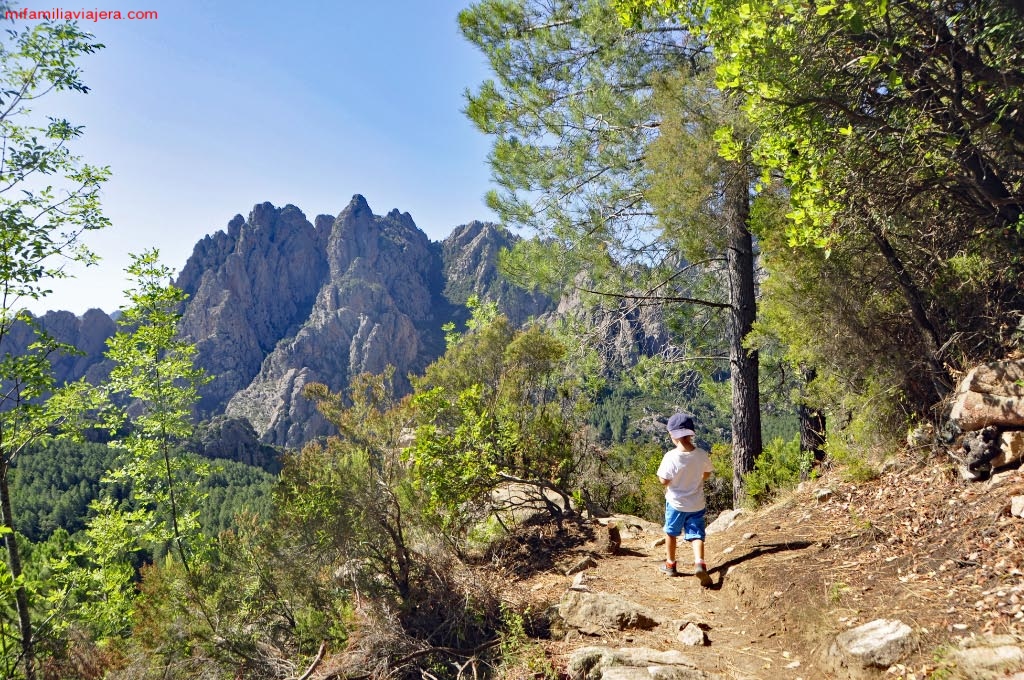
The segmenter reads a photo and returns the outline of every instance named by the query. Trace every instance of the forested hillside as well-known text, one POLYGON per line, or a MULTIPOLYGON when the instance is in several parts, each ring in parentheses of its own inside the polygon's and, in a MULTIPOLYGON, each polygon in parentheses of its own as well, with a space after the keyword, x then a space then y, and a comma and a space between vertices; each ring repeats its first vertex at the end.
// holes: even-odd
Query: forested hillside
MULTIPOLYGON (((717 554, 719 581, 743 561, 771 554, 779 590, 729 600, 735 607, 771 603, 804 586, 787 579, 786 563, 813 546, 893 577, 864 581, 859 594, 927 579, 950 584, 967 567, 979 598, 1004 598, 979 634, 1006 633, 1020 652, 1019 580, 1017 503, 961 487, 1004 466, 989 490, 1018 489, 1024 419, 1021 343, 1024 338, 1024 12, 1014 2, 789 2, 718 0, 479 0, 458 14, 458 29, 486 60, 490 75, 466 92, 465 112, 491 144, 492 206, 503 224, 465 224, 443 243, 432 243, 405 212, 375 215, 360 194, 336 217, 306 218, 297 207, 263 204, 199 243, 178 277, 151 249, 132 256, 128 305, 93 333, 67 314, 36 318, 23 310, 74 262, 95 263, 88 238, 109 225, 100 201, 108 172, 71 153, 84 129, 62 118, 61 98, 90 92, 78 62, 104 47, 78 24, 52 21, 13 26, 0 50, 0 351, 0 530, 7 553, 0 574, 0 676, 10 678, 336 678, 601 677, 601 663, 568 667, 550 653, 569 632, 566 612, 531 608, 528 577, 597 568, 592 554, 565 566, 553 555, 597 538, 591 551, 614 556, 622 538, 592 521, 613 512, 630 514, 624 529, 662 520, 664 492, 656 477, 669 413, 684 410, 696 415, 697 443, 710 450, 715 473, 706 490, 710 515, 787 498, 755 526, 774 540, 743 558, 717 554), (938 556, 929 529, 977 518, 957 511, 960 500, 987 513, 959 545, 938 556), (831 483, 785 497, 798 483, 821 475, 831 483), (988 415, 968 427, 966 394, 988 415), (918 481, 896 493, 900 465, 918 481), (929 480, 948 495, 924 493, 929 480)), ((800 601, 830 607, 852 594, 838 579, 800 601)), ((737 665, 719 664, 688 677, 745 677, 737 665)), ((641 569, 650 548, 633 543, 628 564, 641 569)), ((894 662, 879 671, 918 678, 894 662)), ((919 639, 942 646, 934 627, 919 639)), ((950 599, 951 617, 968 598, 950 599)))

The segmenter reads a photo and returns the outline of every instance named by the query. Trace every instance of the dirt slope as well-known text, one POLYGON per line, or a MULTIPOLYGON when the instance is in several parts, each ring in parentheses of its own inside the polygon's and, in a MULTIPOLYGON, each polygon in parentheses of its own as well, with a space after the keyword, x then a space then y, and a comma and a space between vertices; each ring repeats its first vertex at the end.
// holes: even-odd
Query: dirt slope
MULTIPOLYGON (((664 554, 653 531, 624 537, 620 554, 597 558, 597 566, 586 571, 590 590, 613 593, 653 609, 666 619, 687 619, 703 625, 710 643, 704 647, 683 647, 666 625, 650 631, 604 631, 596 635, 571 634, 565 641, 541 640, 556 669, 563 670, 569 654, 579 646, 598 645, 684 650, 702 668, 729 678, 813 679, 830 677, 822 665, 823 653, 838 632, 878 618, 897 618, 915 629, 917 652, 885 677, 926 678, 947 667, 947 649, 961 638, 986 633, 1024 634, 1024 520, 1009 516, 1009 498, 1024 493, 1024 471, 1011 469, 984 483, 961 483, 944 459, 906 454, 877 479, 856 485, 828 473, 772 506, 744 516, 728 531, 709 536, 707 554, 714 586, 703 590, 681 558, 682 577, 668 578, 657 571, 664 554)), ((551 555, 545 546, 570 543, 551 526, 534 527, 534 540, 504 562, 514 596, 538 612, 557 602, 571 582, 562 569, 576 557, 596 548, 585 543, 551 555)))

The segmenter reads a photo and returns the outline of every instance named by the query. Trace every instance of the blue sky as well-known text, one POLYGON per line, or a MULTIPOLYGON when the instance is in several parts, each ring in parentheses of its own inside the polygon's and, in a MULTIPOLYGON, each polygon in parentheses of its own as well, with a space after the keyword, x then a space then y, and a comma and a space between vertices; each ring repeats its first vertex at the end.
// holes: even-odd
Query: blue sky
MULTIPOLYGON (((338 214, 356 192, 363 194, 376 214, 395 208, 408 212, 434 241, 445 237, 454 226, 476 219, 495 219, 483 203, 490 175, 485 159, 490 143, 463 115, 463 92, 488 76, 484 57, 458 33, 456 15, 470 0, 402 0, 268 3, 263 1, 101 0, 100 10, 157 10, 159 19, 146 21, 104 21, 83 23, 107 48, 80 61, 90 93, 40 100, 34 110, 46 113, 53 109, 86 129, 74 150, 89 163, 110 166, 113 175, 103 191, 103 205, 113 227, 90 235, 87 242, 103 259, 100 266, 77 271, 74 279, 53 284, 54 292, 32 310, 65 309, 79 314, 94 306, 110 313, 122 303, 128 254, 156 246, 164 263, 178 271, 198 239, 223 228, 235 213, 247 214, 256 202, 298 205, 311 221, 319 213, 338 214)), ((95 9, 54 0, 31 0, 19 6, 34 9, 95 9)))

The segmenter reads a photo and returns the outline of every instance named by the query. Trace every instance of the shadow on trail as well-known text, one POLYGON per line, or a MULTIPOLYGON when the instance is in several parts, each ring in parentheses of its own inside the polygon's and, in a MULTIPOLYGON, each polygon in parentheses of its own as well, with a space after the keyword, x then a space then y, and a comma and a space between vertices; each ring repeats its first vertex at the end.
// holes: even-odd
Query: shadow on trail
POLYGON ((726 575, 731 568, 749 560, 765 555, 796 550, 803 550, 815 544, 809 541, 788 541, 754 546, 752 550, 744 555, 735 557, 708 570, 714 582, 708 588, 712 590, 720 590, 723 584, 726 575))

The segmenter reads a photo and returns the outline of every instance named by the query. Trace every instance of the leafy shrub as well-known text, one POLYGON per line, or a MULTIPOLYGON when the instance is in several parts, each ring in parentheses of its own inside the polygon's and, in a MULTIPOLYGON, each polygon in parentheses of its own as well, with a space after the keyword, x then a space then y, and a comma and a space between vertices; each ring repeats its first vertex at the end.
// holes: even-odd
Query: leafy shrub
POLYGON ((807 472, 810 466, 810 456, 800 451, 800 439, 798 435, 787 441, 776 437, 765 446, 761 455, 755 461, 754 469, 745 476, 745 485, 748 499, 757 506, 769 501, 780 492, 793 487, 800 481, 801 475, 807 472))

